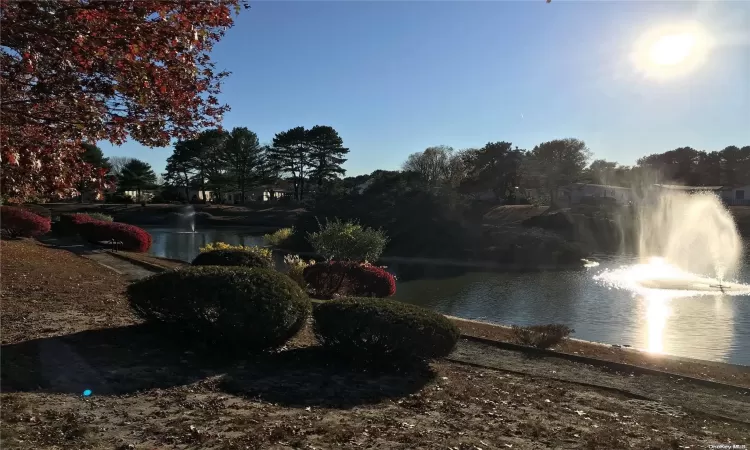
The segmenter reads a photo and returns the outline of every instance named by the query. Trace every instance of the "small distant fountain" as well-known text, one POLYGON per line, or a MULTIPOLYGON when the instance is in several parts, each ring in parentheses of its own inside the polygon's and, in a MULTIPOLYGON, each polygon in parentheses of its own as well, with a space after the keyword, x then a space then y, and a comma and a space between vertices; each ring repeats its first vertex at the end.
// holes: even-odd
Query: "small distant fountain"
POLYGON ((180 214, 182 218, 182 222, 186 224, 186 228, 190 228, 191 232, 195 234, 195 213, 193 205, 188 205, 181 209, 180 214))

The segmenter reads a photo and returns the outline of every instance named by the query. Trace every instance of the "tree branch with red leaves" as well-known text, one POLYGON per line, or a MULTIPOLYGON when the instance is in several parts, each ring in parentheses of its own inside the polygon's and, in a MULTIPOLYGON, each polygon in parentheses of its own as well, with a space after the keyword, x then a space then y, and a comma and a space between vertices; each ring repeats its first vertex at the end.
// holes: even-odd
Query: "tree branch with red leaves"
POLYGON ((82 142, 108 141, 119 145, 129 137, 147 146, 167 146, 173 138, 188 139, 201 129, 218 125, 229 107, 215 99, 228 72, 217 72, 209 56, 213 47, 233 24, 234 17, 246 3, 241 0, 189 1, 137 0, 41 0, 30 2, 0 0, 0 163, 2 170, 2 195, 6 200, 21 201, 34 197, 71 195, 83 178, 106 180, 87 168, 80 156, 82 142))

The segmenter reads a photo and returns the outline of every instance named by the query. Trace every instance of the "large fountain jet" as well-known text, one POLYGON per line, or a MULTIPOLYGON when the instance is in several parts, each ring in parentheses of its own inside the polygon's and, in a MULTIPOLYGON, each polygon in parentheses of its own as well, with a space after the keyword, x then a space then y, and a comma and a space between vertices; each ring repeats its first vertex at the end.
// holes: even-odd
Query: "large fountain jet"
POLYGON ((690 273, 715 278, 721 281, 734 278, 740 265, 742 254, 742 242, 732 215, 724 206, 718 197, 712 194, 690 194, 677 190, 659 189, 651 192, 639 202, 638 223, 638 251, 642 263, 646 263, 654 257, 661 257, 667 263, 690 273))

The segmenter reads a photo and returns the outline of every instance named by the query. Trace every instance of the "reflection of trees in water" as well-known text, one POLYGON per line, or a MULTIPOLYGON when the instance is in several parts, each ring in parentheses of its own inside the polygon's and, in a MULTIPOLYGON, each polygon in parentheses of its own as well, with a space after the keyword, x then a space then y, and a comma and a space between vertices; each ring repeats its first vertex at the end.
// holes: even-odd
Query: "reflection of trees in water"
POLYGON ((463 317, 480 319, 502 323, 525 324, 534 324, 556 322, 574 325, 577 317, 576 304, 581 295, 582 287, 581 274, 568 272, 546 273, 478 273, 474 272, 454 278, 434 280, 401 281, 397 286, 396 298, 435 309, 444 313, 463 317))

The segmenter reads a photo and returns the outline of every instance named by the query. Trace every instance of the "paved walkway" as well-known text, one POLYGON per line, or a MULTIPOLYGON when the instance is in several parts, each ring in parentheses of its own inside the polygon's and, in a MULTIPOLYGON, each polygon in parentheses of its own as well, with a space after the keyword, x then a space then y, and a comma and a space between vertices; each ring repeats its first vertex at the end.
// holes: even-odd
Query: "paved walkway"
POLYGON ((130 281, 134 281, 153 274, 154 273, 138 265, 134 264, 112 255, 110 250, 102 249, 89 244, 66 238, 60 238, 48 237, 40 240, 45 244, 69 251, 78 255, 92 260, 107 268, 116 272, 124 276, 130 281))

